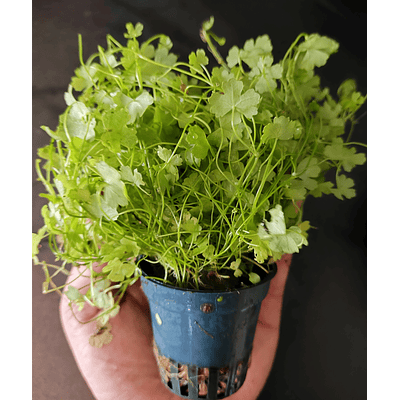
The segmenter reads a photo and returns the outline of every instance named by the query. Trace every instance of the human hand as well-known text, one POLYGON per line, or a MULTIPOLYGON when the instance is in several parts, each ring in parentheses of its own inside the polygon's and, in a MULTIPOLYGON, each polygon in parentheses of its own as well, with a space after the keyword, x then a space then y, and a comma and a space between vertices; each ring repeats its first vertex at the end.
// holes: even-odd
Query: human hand
MULTIPOLYGON (((91 391, 97 400, 178 400, 182 398, 169 391, 162 383, 154 354, 150 314, 148 302, 140 286, 138 281, 128 289, 118 314, 110 320, 113 340, 99 349, 89 344, 89 338, 96 330, 96 321, 83 324, 77 321, 68 305, 69 301, 63 294, 60 304, 60 312, 63 328, 68 342, 78 366, 91 391)), ((245 381, 236 394, 229 396, 229 400, 256 400, 270 374, 278 343, 283 295, 292 255, 285 255, 277 262, 278 270, 276 276, 272 279, 267 297, 263 300, 254 339, 251 361, 245 381)), ((82 322, 91 321, 101 310, 86 304, 81 311, 72 305, 76 317, 82 322)), ((74 267, 66 283, 74 280, 73 287, 83 287, 89 284, 89 278, 81 275, 79 269, 74 267)))

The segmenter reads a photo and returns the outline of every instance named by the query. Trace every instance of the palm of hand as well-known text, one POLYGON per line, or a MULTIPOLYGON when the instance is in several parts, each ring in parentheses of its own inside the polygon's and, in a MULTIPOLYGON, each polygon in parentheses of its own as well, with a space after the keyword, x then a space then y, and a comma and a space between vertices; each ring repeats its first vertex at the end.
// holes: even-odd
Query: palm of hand
MULTIPOLYGON (((65 295, 61 298, 60 313, 65 334, 78 366, 89 387, 97 400, 129 400, 133 399, 144 400, 177 400, 182 399, 169 391, 161 381, 156 360, 153 354, 150 312, 147 300, 138 282, 128 289, 127 294, 118 314, 111 319, 113 341, 99 349, 89 344, 89 337, 95 332, 96 322, 81 324, 74 318, 65 295)), ((278 263, 278 273, 271 282, 268 296, 263 300, 253 346, 252 359, 245 382, 238 392, 228 398, 233 400, 256 399, 263 387, 271 369, 278 342, 283 293, 292 256, 286 255, 278 263)), ((86 304, 81 312, 73 308, 78 319, 83 322, 91 320, 100 310, 86 304)), ((74 281, 74 286, 81 287, 88 283, 89 279, 82 276, 74 281)), ((67 281, 71 281, 79 275, 78 269, 74 267, 67 281)))

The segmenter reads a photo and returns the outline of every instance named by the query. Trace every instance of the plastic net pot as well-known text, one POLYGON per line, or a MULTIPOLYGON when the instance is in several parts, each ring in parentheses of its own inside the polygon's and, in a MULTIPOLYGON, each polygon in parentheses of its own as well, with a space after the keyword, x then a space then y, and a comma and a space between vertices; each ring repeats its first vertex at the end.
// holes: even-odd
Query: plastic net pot
POLYGON ((149 301, 154 339, 154 349, 163 381, 167 387, 176 394, 186 399, 222 399, 236 392, 244 382, 249 364, 254 336, 262 300, 266 297, 271 280, 276 273, 276 264, 273 264, 271 273, 258 284, 244 289, 226 292, 216 291, 207 291, 176 288, 142 276, 141 281, 143 290, 149 301))

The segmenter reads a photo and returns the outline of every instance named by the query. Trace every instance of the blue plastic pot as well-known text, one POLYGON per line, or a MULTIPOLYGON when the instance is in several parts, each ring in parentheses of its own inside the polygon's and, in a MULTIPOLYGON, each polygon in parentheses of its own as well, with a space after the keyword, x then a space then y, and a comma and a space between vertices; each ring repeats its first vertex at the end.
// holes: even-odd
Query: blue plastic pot
POLYGON ((237 391, 244 382, 262 300, 266 297, 271 280, 276 273, 276 264, 274 264, 271 273, 257 285, 240 290, 226 292, 196 290, 176 288, 142 276, 141 280, 143 290, 149 301, 155 345, 155 350, 158 360, 161 374, 165 384, 175 393, 183 397, 193 399, 217 399, 226 397, 237 391))

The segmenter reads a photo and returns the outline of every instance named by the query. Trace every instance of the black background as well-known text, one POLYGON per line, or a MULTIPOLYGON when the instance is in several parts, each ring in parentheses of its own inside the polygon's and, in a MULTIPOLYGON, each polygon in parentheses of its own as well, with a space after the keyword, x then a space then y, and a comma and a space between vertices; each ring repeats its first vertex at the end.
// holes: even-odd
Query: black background
MULTIPOLYGON (((65 109, 63 97, 75 68, 79 66, 77 33, 83 34, 84 59, 97 50, 97 45, 106 46, 105 36, 108 32, 124 43, 125 22, 142 22, 144 26, 143 40, 156 33, 168 34, 174 43, 173 52, 185 60, 192 50, 205 47, 198 34, 201 23, 212 15, 215 19, 214 32, 228 40, 220 52, 225 56, 233 45, 242 46, 246 40, 267 33, 271 38, 275 60, 279 60, 300 32, 318 33, 332 37, 340 43, 340 49, 319 72, 323 85, 329 86, 333 94, 344 79, 355 78, 360 91, 365 95, 367 87, 366 2, 361 1, 307 0, 234 1, 218 0, 189 1, 177 0, 157 1, 131 0, 55 1, 33 0, 32 82, 33 140, 32 166, 36 157, 37 148, 48 144, 48 137, 40 128, 41 124, 56 129, 58 117, 65 109)), ((350 175, 356 183, 357 198, 341 201, 331 196, 307 199, 304 218, 317 228, 310 233, 310 244, 294 257, 284 299, 280 341, 273 369, 259 399, 306 400, 367 399, 366 379, 366 165, 354 169, 350 175)), ((41 290, 43 275, 39 266, 33 266, 33 298, 32 319, 33 399, 89 400, 93 398, 78 370, 62 332, 58 314, 58 299, 56 294, 42 295, 41 290)), ((33 198, 33 232, 41 227, 40 207, 46 202, 37 195, 44 191, 32 167, 33 198)), ((365 104, 358 115, 363 115, 353 135, 353 140, 366 143, 367 118, 365 104)), ((52 262, 48 246, 43 246, 41 258, 52 262)))

